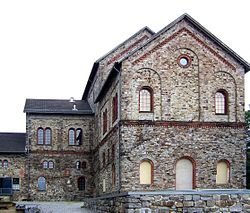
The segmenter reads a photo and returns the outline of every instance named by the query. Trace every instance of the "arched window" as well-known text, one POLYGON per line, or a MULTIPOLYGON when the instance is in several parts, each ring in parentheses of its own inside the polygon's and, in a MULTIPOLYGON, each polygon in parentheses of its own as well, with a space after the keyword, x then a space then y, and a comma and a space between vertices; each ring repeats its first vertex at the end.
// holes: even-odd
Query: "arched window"
POLYGON ((76 131, 76 145, 81 145, 82 143, 82 129, 78 128, 76 131))
POLYGON ((51 143, 51 129, 50 128, 46 128, 45 131, 45 145, 50 145, 51 143))
POLYGON ((84 191, 86 186, 85 185, 85 177, 79 177, 78 180, 78 190, 80 191, 84 191))
POLYGON ((45 191, 46 189, 46 179, 43 177, 39 177, 38 180, 38 191, 45 191))
POLYGON ((81 128, 73 129, 75 128, 70 128, 68 134, 69 145, 81 145, 82 143, 82 130, 81 128))
POLYGON ((112 166, 112 186, 115 186, 116 180, 116 171, 114 163, 112 166))
POLYGON ((152 93, 153 95, 152 90, 150 87, 142 87, 142 88, 139 93, 139 111, 142 112, 151 112, 152 110, 153 100, 152 93))
POLYGON ((44 142, 44 132, 43 128, 38 128, 37 133, 37 144, 42 145, 44 142))
POLYGON ((8 160, 4 160, 3 163, 3 168, 6 168, 4 169, 8 168, 8 160))
POLYGON ((218 90, 215 95, 215 113, 218 114, 227 114, 227 96, 228 96, 226 91, 224 90, 218 90))
POLYGON ((43 168, 46 169, 48 168, 48 162, 47 161, 43 161, 43 168))
POLYGON ((183 157, 176 162, 175 168, 176 178, 175 182, 176 186, 175 186, 177 190, 191 190, 195 188, 195 162, 192 158, 188 157, 183 157))
POLYGON ((230 166, 229 162, 225 160, 222 160, 218 162, 217 165, 216 183, 217 184, 227 184, 229 181, 229 170, 230 166))
POLYGON ((75 143, 75 133, 74 129, 69 129, 69 145, 74 145, 75 143))
POLYGON ((48 163, 48 167, 49 169, 53 169, 54 167, 54 162, 53 161, 49 161, 48 163))
POLYGON ((81 162, 79 161, 77 161, 76 164, 76 169, 79 170, 80 170, 81 166, 81 162))
POLYGON ((152 176, 153 174, 153 165, 151 161, 147 160, 143 160, 140 164, 140 184, 152 184, 153 180, 152 176))

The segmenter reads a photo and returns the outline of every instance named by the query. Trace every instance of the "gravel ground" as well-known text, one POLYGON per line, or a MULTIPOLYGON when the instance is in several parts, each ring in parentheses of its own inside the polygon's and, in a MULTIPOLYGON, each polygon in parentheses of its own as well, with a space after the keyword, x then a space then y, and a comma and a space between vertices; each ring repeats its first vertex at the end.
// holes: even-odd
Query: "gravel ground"
POLYGON ((37 202, 33 201, 35 202, 18 202, 15 204, 20 205, 26 205, 26 207, 31 206, 37 205, 40 210, 40 213, 94 213, 96 212, 83 208, 81 208, 82 204, 82 202, 37 202))

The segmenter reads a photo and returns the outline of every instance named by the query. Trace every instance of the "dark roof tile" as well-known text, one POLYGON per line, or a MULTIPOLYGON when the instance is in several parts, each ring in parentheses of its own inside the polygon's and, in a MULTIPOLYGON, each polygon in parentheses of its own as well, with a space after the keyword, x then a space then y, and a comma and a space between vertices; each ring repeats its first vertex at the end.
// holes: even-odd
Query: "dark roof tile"
POLYGON ((6 154, 15 153, 25 153, 25 148, 26 134, 24 133, 0 133, 0 153, 8 153, 6 154))
POLYGON ((32 113, 53 114, 75 114, 88 115, 93 114, 92 110, 90 107, 89 103, 85 100, 74 100, 74 102, 70 102, 70 100, 54 99, 26 99, 25 107, 24 108, 24 112, 28 113, 32 113), (74 110, 74 106, 75 104, 75 108, 74 110))

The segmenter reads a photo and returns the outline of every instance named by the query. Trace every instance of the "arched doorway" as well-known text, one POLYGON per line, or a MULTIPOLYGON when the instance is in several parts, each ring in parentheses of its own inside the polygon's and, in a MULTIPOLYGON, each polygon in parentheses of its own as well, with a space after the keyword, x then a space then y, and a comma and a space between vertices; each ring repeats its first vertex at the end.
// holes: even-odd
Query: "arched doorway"
POLYGON ((183 159, 178 160, 176 164, 176 190, 192 190, 194 187, 194 166, 192 161, 186 158, 181 158, 183 159))

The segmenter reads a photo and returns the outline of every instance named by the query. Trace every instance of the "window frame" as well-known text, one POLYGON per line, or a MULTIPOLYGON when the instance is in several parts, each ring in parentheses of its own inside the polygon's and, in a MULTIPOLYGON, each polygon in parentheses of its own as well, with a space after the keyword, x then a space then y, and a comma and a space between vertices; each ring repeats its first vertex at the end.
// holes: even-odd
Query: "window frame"
POLYGON ((37 188, 39 192, 43 192, 46 191, 46 187, 47 189, 46 184, 46 178, 44 176, 40 176, 39 178, 38 176, 37 183, 37 188), (40 188, 39 185, 39 181, 41 185, 41 182, 43 185, 42 186, 44 187, 40 188), (42 178, 42 182, 41 181, 42 178))
POLYGON ((43 170, 44 169, 48 169, 49 167, 47 159, 46 161, 45 159, 42 163, 43 170))
POLYGON ((77 181, 77 185, 78 191, 86 191, 86 178, 83 176, 82 176, 78 178, 77 181), (84 180, 84 182, 81 181, 84 180), (82 187, 83 184, 84 187, 82 187))
POLYGON ((142 185, 152 185, 154 182, 154 164, 152 160, 148 159, 143 159, 140 161, 139 168, 139 184, 142 185), (151 176, 151 183, 149 184, 145 183, 141 183, 141 164, 143 163, 146 162, 150 164, 151 166, 151 174, 150 172, 151 176))
POLYGON ((103 126, 102 124, 103 135, 107 132, 108 128, 108 114, 107 107, 103 112, 102 117, 102 119, 103 123, 102 121, 103 126))
POLYGON ((151 87, 147 86, 144 86, 140 88, 139 93, 139 112, 142 113, 152 113, 153 111, 153 89, 151 87), (149 107, 151 109, 147 110, 143 110, 141 109, 142 105, 141 98, 141 93, 143 90, 148 92, 150 97, 149 96, 150 100, 149 107))
POLYGON ((38 127, 37 130, 37 145, 42 145, 51 146, 52 144, 52 129, 49 127, 44 128, 42 127, 38 127), (49 143, 47 143, 47 139, 46 134, 49 129, 50 132, 49 143), (40 135, 39 131, 42 131, 40 135), (40 136, 42 136, 42 139, 40 139, 40 136), (39 142, 41 141, 42 143, 39 142))
POLYGON ((2 168, 4 169, 8 169, 9 165, 9 161, 6 159, 5 158, 2 162, 2 168))
POLYGON ((228 93, 227 91, 223 89, 220 89, 216 91, 214 96, 215 108, 215 114, 218 115, 227 115, 228 113, 228 93), (216 95, 219 93, 223 95, 224 103, 224 107, 223 111, 224 111, 223 113, 217 112, 217 99, 216 95))
POLYGON ((114 123, 118 118, 118 94, 116 93, 112 100, 112 123, 114 123))
POLYGON ((51 145, 52 137, 52 132, 51 128, 47 127, 46 127, 44 131, 44 145, 51 145), (49 144, 47 141, 47 133, 49 130, 49 144))
POLYGON ((116 183, 116 170, 114 162, 112 165, 112 186, 114 187, 116 183))
POLYGON ((82 128, 76 128, 76 129, 72 127, 70 129, 69 127, 68 134, 68 145, 71 146, 81 146, 82 144, 82 133, 83 135, 82 131, 83 132, 82 128), (79 135, 77 135, 77 131, 80 131, 79 135), (72 141, 74 142, 72 143, 71 144, 71 139, 74 139, 72 141), (69 132, 72 132, 72 135, 70 135, 71 133, 69 132), (79 140, 78 138, 79 136, 79 140))
POLYGON ((13 177, 12 180, 12 190, 15 191, 20 191, 20 178, 17 178, 13 177), (18 184, 16 184, 14 183, 14 179, 17 179, 18 180, 18 184))
POLYGON ((217 161, 216 168, 216 185, 225 185, 230 183, 230 162, 228 160, 224 159, 217 161), (227 167, 227 182, 225 183, 217 183, 217 179, 218 169, 218 164, 221 163, 225 163, 227 167))

